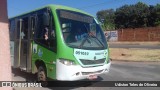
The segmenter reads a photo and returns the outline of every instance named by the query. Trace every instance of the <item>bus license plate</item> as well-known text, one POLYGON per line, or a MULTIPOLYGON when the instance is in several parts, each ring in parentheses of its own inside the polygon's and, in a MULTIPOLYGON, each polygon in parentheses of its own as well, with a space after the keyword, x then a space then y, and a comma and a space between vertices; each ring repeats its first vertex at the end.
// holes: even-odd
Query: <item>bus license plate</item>
POLYGON ((89 75, 88 79, 91 80, 97 79, 97 75, 89 75))

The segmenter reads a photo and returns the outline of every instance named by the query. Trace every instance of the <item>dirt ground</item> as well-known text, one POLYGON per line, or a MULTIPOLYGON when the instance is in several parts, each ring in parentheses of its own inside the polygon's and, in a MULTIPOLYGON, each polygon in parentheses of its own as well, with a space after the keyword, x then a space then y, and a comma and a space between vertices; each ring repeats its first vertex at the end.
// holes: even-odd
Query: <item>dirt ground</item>
POLYGON ((130 49, 132 48, 127 49, 123 48, 110 48, 110 57, 112 60, 116 60, 131 61, 160 61, 160 49, 142 49, 138 48, 130 49))
POLYGON ((152 42, 108 42, 108 44, 123 44, 136 45, 160 45, 160 42, 156 41, 152 42))

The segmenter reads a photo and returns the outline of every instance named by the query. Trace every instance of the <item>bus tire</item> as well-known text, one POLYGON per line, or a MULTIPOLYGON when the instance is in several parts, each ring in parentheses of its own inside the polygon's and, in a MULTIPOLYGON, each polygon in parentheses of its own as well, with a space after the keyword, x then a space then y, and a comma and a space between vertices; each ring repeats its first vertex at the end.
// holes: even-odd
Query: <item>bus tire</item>
POLYGON ((47 77, 46 76, 46 72, 44 67, 43 66, 39 66, 38 69, 37 77, 38 81, 46 81, 47 77))
POLYGON ((47 86, 48 85, 47 80, 47 76, 45 68, 43 66, 39 66, 38 69, 37 78, 38 82, 40 82, 43 87, 47 86))

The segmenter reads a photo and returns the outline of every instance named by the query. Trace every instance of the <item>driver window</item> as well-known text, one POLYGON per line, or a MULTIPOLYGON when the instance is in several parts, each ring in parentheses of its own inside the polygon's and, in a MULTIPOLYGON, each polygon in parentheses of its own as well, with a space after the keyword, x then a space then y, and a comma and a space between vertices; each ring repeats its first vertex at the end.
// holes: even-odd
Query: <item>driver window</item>
POLYGON ((37 25, 35 37, 36 41, 40 44, 46 47, 47 48, 54 50, 56 50, 56 40, 55 27, 54 20, 50 12, 48 10, 46 11, 42 12, 44 13, 39 13, 37 16, 37 25))

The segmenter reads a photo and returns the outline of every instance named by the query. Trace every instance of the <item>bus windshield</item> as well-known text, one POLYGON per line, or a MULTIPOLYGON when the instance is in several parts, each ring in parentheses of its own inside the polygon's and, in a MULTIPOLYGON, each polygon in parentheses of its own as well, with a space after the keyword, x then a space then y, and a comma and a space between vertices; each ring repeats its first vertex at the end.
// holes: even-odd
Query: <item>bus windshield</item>
POLYGON ((101 49, 106 49, 107 47, 107 43, 105 37, 101 28, 97 20, 94 18, 88 15, 77 12, 70 11, 66 10, 57 10, 61 27, 61 28, 65 42, 68 46, 73 48, 88 49, 92 50, 94 49, 98 50, 101 49))

